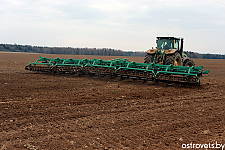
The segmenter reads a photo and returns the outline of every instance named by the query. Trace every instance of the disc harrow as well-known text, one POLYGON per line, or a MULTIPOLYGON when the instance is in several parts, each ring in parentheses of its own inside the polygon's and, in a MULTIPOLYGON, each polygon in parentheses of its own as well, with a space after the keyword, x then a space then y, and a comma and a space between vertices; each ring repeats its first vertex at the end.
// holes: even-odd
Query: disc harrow
POLYGON ((187 83, 192 84, 199 85, 202 74, 208 74, 209 70, 204 71, 203 66, 195 67, 194 66, 190 67, 183 66, 165 65, 157 64, 153 63, 151 64, 131 62, 126 59, 122 59, 120 58, 111 60, 93 59, 75 59, 51 58, 41 57, 34 63, 29 63, 24 69, 37 72, 43 72, 63 74, 76 74, 80 75, 101 76, 119 77, 122 79, 128 78, 138 80, 150 81, 171 82, 187 83))

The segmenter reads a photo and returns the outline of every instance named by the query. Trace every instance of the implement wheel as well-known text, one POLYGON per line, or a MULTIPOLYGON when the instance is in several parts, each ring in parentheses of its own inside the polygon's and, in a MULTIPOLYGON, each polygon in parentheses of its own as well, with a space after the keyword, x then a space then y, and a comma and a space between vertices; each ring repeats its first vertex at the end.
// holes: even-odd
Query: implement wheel
POLYGON ((146 63, 150 64, 154 62, 154 55, 148 54, 145 56, 144 63, 146 63))

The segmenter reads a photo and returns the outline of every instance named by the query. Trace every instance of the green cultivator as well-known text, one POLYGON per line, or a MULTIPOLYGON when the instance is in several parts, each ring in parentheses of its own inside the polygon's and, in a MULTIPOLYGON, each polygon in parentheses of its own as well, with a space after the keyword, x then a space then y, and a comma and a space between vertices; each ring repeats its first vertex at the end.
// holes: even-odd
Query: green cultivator
POLYGON ((151 64, 131 62, 126 59, 120 59, 122 58, 110 60, 94 59, 75 59, 51 58, 41 57, 34 63, 30 63, 24 68, 27 70, 39 72, 44 72, 64 74, 68 74, 89 75, 93 76, 96 75, 101 76, 120 77, 121 79, 128 78, 142 80, 147 81, 151 81, 155 80, 156 81, 175 82, 186 83, 198 85, 200 84, 200 77, 204 74, 208 74, 210 70, 204 71, 202 70, 203 66, 195 67, 194 66, 190 67, 184 66, 164 65, 152 63, 151 64))

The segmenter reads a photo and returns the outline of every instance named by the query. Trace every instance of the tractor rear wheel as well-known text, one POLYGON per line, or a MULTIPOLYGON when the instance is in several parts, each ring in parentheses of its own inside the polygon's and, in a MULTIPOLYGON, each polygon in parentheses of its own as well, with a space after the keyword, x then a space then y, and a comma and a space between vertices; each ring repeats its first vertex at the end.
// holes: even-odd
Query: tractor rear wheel
POLYGON ((167 65, 173 64, 173 56, 169 56, 166 58, 165 65, 167 65))
POLYGON ((145 63, 146 63, 150 64, 154 62, 154 55, 147 54, 145 57, 144 62, 145 63))
POLYGON ((191 67, 196 65, 195 64, 192 60, 187 59, 189 60, 185 60, 183 63, 183 66, 191 67))

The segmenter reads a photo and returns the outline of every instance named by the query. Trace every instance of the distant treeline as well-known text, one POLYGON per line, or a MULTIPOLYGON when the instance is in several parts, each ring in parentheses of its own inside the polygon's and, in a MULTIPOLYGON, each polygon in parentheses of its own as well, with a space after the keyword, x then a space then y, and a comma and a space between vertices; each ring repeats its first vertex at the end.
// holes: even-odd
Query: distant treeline
POLYGON ((0 51, 20 52, 38 53, 53 54, 59 54, 78 55, 96 55, 115 56, 139 56, 143 57, 147 54, 145 52, 141 52, 125 51, 108 48, 81 48, 63 47, 47 47, 35 46, 25 45, 21 45, 13 44, 15 45, 9 44, 0 44, 0 51))
POLYGON ((207 59, 225 59, 225 55, 217 54, 208 54, 210 53, 205 54, 201 54, 194 52, 188 51, 183 52, 188 55, 188 57, 192 58, 207 59))
MULTIPOLYGON (((0 51, 15 52, 21 52, 36 53, 55 54, 59 54, 78 55, 96 55, 115 56, 136 56, 143 57, 146 55, 146 51, 138 52, 128 51, 124 51, 115 49, 107 48, 82 48, 62 47, 48 47, 36 46, 26 45, 8 44, 0 44, 0 51)), ((186 54, 191 58, 210 59, 225 59, 225 55, 217 54, 201 54, 194 52, 189 51, 185 51, 186 54)))

